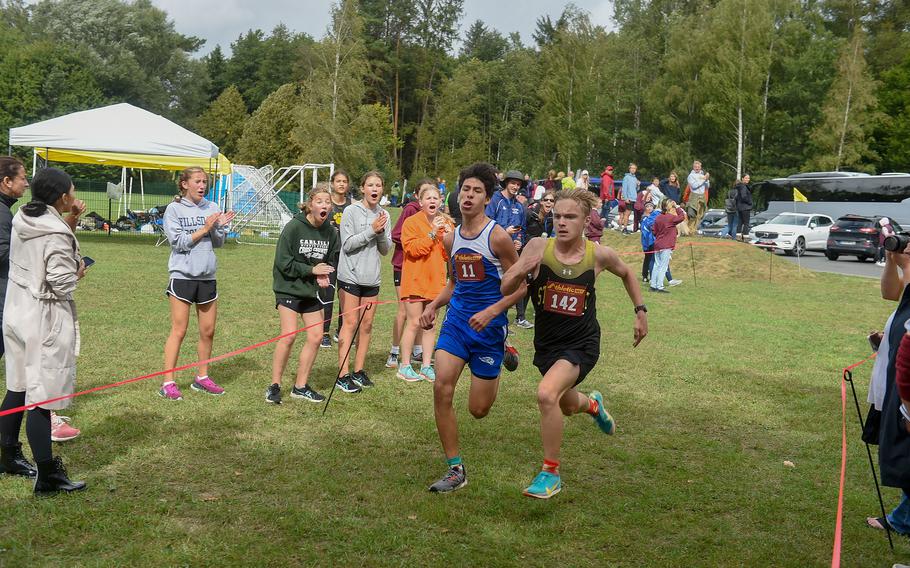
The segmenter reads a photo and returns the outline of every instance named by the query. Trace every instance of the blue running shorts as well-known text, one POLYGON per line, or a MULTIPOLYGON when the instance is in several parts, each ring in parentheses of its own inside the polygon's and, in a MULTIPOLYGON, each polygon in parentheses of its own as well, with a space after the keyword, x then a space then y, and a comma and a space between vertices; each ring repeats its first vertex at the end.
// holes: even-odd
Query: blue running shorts
POLYGON ((450 309, 440 331, 436 346, 436 350, 442 350, 462 359, 467 363, 473 375, 481 379, 494 380, 499 377, 504 356, 505 342, 507 331, 506 326, 489 326, 479 333, 473 330, 466 321, 459 317, 454 317, 450 309))

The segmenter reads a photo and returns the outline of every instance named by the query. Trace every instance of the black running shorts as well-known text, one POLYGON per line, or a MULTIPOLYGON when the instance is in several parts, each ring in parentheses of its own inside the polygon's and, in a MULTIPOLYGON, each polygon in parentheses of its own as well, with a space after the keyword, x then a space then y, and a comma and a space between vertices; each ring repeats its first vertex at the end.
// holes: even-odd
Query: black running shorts
POLYGON ((279 306, 283 306, 300 314, 310 313, 322 311, 324 309, 324 305, 316 299, 285 298, 276 296, 276 310, 279 306))
POLYGON ((535 354, 533 362, 540 372, 543 377, 556 362, 561 359, 579 367, 579 375, 575 382, 575 386, 581 383, 595 366, 599 357, 599 349, 595 347, 588 349, 575 349, 561 348, 545 353, 538 351, 535 354))
POLYGON ((172 278, 165 292, 166 295, 174 297, 189 304, 196 304, 200 305, 210 303, 218 299, 217 289, 215 280, 191 280, 172 278))
POLYGON ((374 297, 378 296, 380 288, 379 286, 363 286, 355 284, 351 284, 340 280, 338 280, 338 288, 352 295, 362 298, 374 297))

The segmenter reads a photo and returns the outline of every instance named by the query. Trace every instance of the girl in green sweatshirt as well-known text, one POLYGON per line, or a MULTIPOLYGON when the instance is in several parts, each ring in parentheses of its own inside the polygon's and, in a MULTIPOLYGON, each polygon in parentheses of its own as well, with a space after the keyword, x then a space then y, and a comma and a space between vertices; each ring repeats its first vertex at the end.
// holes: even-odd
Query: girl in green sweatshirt
POLYGON ((302 205, 303 211, 297 215, 285 226, 278 240, 273 268, 273 285, 283 338, 277 342, 273 358, 272 383, 266 391, 266 402, 277 404, 281 402, 281 379, 296 337, 293 333, 298 327, 298 314, 306 330, 306 343, 301 350, 295 383, 290 396, 318 403, 326 398, 308 386, 308 376, 314 362, 322 336, 323 307, 316 290, 330 286, 329 275, 334 272, 339 249, 339 237, 328 218, 332 208, 330 193, 324 183, 312 190, 306 203, 302 205))

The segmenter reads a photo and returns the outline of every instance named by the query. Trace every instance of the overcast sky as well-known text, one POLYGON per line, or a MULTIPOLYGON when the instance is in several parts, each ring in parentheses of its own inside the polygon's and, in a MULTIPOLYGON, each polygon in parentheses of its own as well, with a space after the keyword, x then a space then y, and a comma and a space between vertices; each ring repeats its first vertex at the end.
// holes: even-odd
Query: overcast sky
MULTIPOLYGON (((178 32, 206 39, 206 43, 199 55, 206 54, 219 43, 227 54, 230 50, 229 45, 241 34, 252 28, 268 32, 281 22, 292 30, 306 33, 317 39, 322 37, 328 23, 330 0, 152 0, 153 4, 165 10, 174 22, 178 32)), ((505 34, 518 30, 526 44, 533 44, 532 35, 537 17, 547 14, 554 20, 562 11, 564 3, 544 0, 464 0, 464 16, 461 21, 462 32, 477 19, 505 34)), ((573 0, 577 6, 589 12, 593 23, 613 29, 611 0, 573 0)))

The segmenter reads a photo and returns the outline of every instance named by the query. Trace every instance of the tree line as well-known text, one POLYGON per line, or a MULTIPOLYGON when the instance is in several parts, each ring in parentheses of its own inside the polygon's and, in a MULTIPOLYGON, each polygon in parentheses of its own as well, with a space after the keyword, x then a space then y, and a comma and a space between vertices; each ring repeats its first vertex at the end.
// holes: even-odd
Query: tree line
POLYGON ((163 115, 213 140, 232 161, 257 165, 331 161, 356 173, 376 168, 396 177, 441 176, 452 180, 461 166, 480 159, 542 177, 547 170, 590 169, 594 174, 610 163, 620 171, 632 160, 647 174, 686 173, 694 157, 701 160, 719 183, 730 184, 745 171, 758 179, 805 170, 902 171, 910 167, 910 3, 884 0, 615 0, 614 28, 595 25, 586 12, 569 3, 558 15, 540 15, 528 46, 516 30, 499 31, 479 20, 462 27, 463 0, 340 0, 331 6, 331 22, 319 39, 280 25, 269 32, 250 29, 231 43, 229 56, 219 45, 203 57, 197 55, 204 41, 177 33, 167 14, 146 0, 44 0, 29 6, 21 0, 4 0, 0 6, 5 35, 0 61, 6 87, 0 91, 0 136, 8 137, 8 128, 99 105, 126 101, 163 115))

